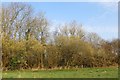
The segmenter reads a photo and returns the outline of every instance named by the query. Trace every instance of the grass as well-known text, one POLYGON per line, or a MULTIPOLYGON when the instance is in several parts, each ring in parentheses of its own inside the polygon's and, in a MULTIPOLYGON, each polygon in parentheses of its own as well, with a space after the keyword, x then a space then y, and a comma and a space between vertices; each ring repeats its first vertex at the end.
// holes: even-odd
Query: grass
POLYGON ((43 70, 33 71, 29 70, 19 71, 3 71, 2 76, 4 78, 117 78, 118 76, 118 68, 113 67, 111 68, 86 68, 74 69, 70 69, 54 70, 43 70))

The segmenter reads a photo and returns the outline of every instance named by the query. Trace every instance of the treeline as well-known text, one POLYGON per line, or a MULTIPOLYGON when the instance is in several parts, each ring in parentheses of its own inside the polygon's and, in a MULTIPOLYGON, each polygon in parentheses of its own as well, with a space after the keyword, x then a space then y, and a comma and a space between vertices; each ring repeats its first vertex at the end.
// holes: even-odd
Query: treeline
POLYGON ((10 4, 2 6, 2 18, 1 16, 2 27, 1 31, 2 35, 2 53, 0 53, 2 56, 2 62, 3 70, 7 70, 26 69, 31 69, 35 68, 36 69, 40 69, 45 68, 43 69, 64 68, 72 68, 93 67, 102 67, 113 66, 117 65, 118 61, 118 39, 116 39, 110 42, 111 41, 106 41, 101 38, 95 33, 90 33, 86 32, 82 29, 82 25, 79 24, 75 21, 69 22, 71 23, 66 23, 62 25, 59 25, 55 31, 50 32, 51 25, 49 20, 44 16, 44 13, 39 12, 41 13, 34 14, 32 7, 30 5, 22 3, 10 3, 10 4))

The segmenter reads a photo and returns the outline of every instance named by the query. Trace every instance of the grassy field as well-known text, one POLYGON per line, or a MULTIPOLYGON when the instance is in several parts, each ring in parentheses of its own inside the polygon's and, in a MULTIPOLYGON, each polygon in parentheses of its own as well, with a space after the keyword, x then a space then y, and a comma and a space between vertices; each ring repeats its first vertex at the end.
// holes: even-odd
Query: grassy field
POLYGON ((67 70, 69 69, 55 70, 44 70, 32 71, 28 70, 20 71, 4 71, 2 74, 3 78, 117 78, 118 76, 118 68, 113 67, 111 68, 87 68, 75 69, 71 69, 67 70))

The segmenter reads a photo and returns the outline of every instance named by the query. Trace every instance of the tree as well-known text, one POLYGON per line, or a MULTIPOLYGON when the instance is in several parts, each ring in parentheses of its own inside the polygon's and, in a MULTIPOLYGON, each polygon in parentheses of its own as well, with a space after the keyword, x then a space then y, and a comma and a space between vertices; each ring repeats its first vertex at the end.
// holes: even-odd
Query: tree
POLYGON ((101 38, 98 34, 94 33, 88 33, 84 31, 82 25, 78 23, 76 22, 78 21, 71 21, 70 23, 66 23, 62 25, 59 25, 59 29, 52 33, 49 29, 50 23, 50 21, 45 17, 45 13, 41 12, 37 14, 34 15, 32 6, 24 3, 12 3, 10 4, 2 7, 2 15, 0 20, 1 24, 0 33, 0 41, 2 42, 0 45, 0 50, 2 50, 2 53, 0 53, 1 56, 2 54, 3 70, 33 69, 33 68, 38 69, 46 68, 44 69, 53 68, 57 68, 61 67, 65 68, 84 67, 99 67, 117 65, 119 56, 118 57, 119 51, 119 40, 117 40, 107 41, 101 38))

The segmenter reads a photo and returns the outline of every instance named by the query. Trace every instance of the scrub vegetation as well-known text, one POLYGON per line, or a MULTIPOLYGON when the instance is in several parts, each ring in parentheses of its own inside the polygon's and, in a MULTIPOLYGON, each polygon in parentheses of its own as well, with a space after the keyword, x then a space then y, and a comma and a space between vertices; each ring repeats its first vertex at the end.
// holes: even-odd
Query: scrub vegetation
MULTIPOLYGON (((70 71, 63 70, 63 72, 61 71, 51 71, 52 73, 50 74, 52 78, 55 74, 57 78, 61 73, 65 74, 70 73, 68 74, 74 75, 80 72, 82 71, 80 70, 85 70, 85 73, 80 73, 82 78, 85 75, 93 73, 93 77, 96 77, 94 74, 99 75, 97 77, 101 77, 102 74, 97 74, 99 71, 99 69, 97 73, 95 67, 104 67, 117 66, 118 62, 118 44, 119 40, 118 39, 114 39, 111 41, 107 41, 103 39, 98 35, 95 33, 86 32, 83 28, 83 26, 76 21, 73 20, 73 21, 65 23, 61 25, 55 26, 58 28, 57 29, 51 32, 50 30, 53 25, 50 20, 48 20, 43 12, 35 13, 34 14, 32 6, 24 3, 10 3, 10 4, 2 6, 2 14, 1 18, 2 23, 2 27, 0 31, 2 35, 2 53, 0 53, 2 56, 2 61, 1 65, 3 66, 3 70, 5 71, 12 70, 39 70, 37 71, 39 72, 33 72, 33 75, 34 74, 38 73, 43 75, 41 75, 42 78, 45 72, 47 72, 48 75, 50 70, 43 72, 39 71, 40 69, 58 69, 87 68, 93 68, 93 71, 90 73, 89 70, 91 71, 91 69, 88 70, 88 73, 86 69, 79 69, 79 70, 71 73, 71 69, 70 71)), ((7 72, 9 76, 16 75, 16 71, 12 73, 7 72)), ((106 75, 102 75, 106 77, 107 77, 107 71, 104 73, 105 72, 100 70, 100 72, 106 75)), ((113 75, 114 75, 114 70, 112 74, 111 71, 108 74, 113 75)), ((27 72, 24 73, 32 75, 32 72, 29 73, 27 72)), ((3 73, 4 77, 7 74, 3 73)), ((24 74, 20 74, 23 75, 24 77, 24 74)), ((34 76, 37 77, 38 75, 34 76)), ((79 75, 75 76, 78 77, 79 75)), ((67 74, 66 77, 68 77, 67 74)), ((49 75, 47 76, 50 77, 49 75)))

